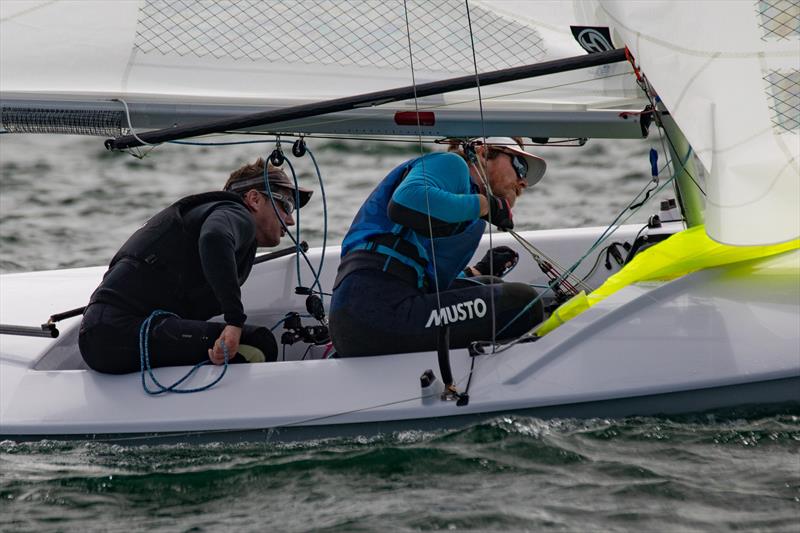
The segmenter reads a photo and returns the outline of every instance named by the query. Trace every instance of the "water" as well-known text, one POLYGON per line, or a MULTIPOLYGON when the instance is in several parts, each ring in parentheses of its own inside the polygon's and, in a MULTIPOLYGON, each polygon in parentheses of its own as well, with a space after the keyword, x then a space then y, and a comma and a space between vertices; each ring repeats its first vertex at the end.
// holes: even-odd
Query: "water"
MULTIPOLYGON (((107 263, 121 243, 153 213, 183 195, 221 188, 231 171, 272 150, 272 146, 250 145, 219 147, 164 145, 144 160, 105 151, 101 139, 63 136, 24 136, 0 135, 0 273, 86 266, 107 263)), ((651 144, 660 145, 655 139, 651 142, 629 142, 591 141, 580 149, 547 147, 537 151, 549 161, 546 177, 520 199, 513 213, 517 229, 532 229, 607 225, 649 181, 650 169, 647 152, 651 144)), ((322 171, 329 210, 329 241, 340 242, 360 204, 379 179, 400 162, 420 154, 418 144, 357 143, 323 139, 309 141, 322 171)), ((312 245, 322 244, 322 204, 316 174, 308 156, 295 162, 301 184, 315 190, 314 198, 301 212, 302 238, 312 245)), ((643 222, 659 208, 655 200, 631 218, 630 222, 643 222)), ((669 186, 658 199, 672 195, 669 186)), ((660 163, 667 159, 662 152, 660 163)))
POLYGON ((651 418, 582 421, 505 418, 455 431, 395 434, 372 439, 345 439, 284 445, 184 445, 128 448, 108 444, 43 442, 34 444, 0 443, 3 473, 0 492, 3 510, 0 530, 107 530, 200 531, 233 530, 243 531, 516 530, 599 531, 796 531, 800 509, 800 479, 798 471, 799 417, 787 414, 761 418, 720 421, 713 419, 666 420, 651 418))
MULTIPOLYGON (((746 410, 709 416, 576 421, 502 417, 460 430, 398 433, 367 439, 340 439, 292 444, 228 444, 121 447, 113 444, 52 442, 0 444, 0 531, 222 531, 528 530, 585 531, 797 531, 800 526, 800 411, 796 406, 765 412, 746 410)), ((155 211, 182 195, 221 187, 230 171, 272 147, 239 146, 222 148, 165 146, 144 160, 106 153, 98 139, 1 135, 0 146, 0 273, 96 265, 107 262, 124 239, 155 211)), ((518 202, 514 217, 520 229, 606 225, 649 180, 648 148, 661 145, 655 139, 648 142, 592 141, 581 149, 541 148, 550 168, 544 180, 518 202)), ((329 208, 329 242, 339 242, 356 210, 377 180, 396 164, 419 153, 416 144, 357 144, 315 139, 309 143, 321 164, 329 208)), ((316 246, 322 242, 322 208, 313 168, 307 158, 296 162, 302 184, 318 191, 302 213, 303 239, 316 246)), ((652 202, 630 220, 642 224, 658 204, 652 202)), ((668 188, 655 201, 669 196, 668 188)))

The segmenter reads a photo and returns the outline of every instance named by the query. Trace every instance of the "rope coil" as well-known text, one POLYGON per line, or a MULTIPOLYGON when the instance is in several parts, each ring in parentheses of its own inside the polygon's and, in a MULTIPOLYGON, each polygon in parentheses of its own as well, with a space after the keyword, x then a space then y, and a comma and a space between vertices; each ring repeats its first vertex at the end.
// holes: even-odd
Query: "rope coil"
POLYGON ((215 385, 223 378, 227 371, 229 362, 229 353, 224 341, 220 341, 224 355, 224 366, 220 375, 212 382, 203 386, 189 389, 182 389, 176 388, 188 379, 202 366, 209 364, 208 360, 196 364, 181 378, 169 386, 162 385, 154 375, 150 360, 149 341, 150 331, 153 320, 161 316, 180 318, 174 313, 161 310, 155 310, 145 319, 140 327, 139 339, 140 349, 140 365, 141 381, 143 389, 148 395, 157 395, 170 392, 183 394, 199 392, 209 389, 215 385), (148 387, 146 376, 151 379, 156 388, 152 389, 148 387))

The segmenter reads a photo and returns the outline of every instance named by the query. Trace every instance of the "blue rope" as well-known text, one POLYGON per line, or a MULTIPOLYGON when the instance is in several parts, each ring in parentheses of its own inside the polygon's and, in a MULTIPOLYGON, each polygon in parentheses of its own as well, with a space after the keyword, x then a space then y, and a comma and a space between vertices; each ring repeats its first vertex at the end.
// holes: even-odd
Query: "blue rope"
MULTIPOLYGON (((317 272, 321 274, 324 262, 327 243, 328 227, 328 216, 326 195, 320 170, 317 161, 310 148, 306 147, 306 150, 310 157, 314 165, 316 171, 321 192, 321 196, 323 204, 323 239, 321 257, 317 272)), ((324 294, 319 280, 319 276, 317 276, 317 283, 320 290, 320 295, 321 301, 325 302, 323 298, 324 294)))
MULTIPOLYGON (((327 202, 322 177, 316 160, 308 147, 305 148, 309 154, 315 167, 320 186, 323 205, 323 219, 324 223, 323 236, 323 248, 319 265, 316 270, 311 269, 315 279, 311 285, 312 290, 316 286, 321 299, 324 293, 320 280, 320 276, 324 262, 324 258, 327 239, 327 202)), ((287 157, 286 162, 290 169, 295 186, 295 195, 296 205, 299 205, 299 185, 296 173, 292 164, 287 157)), ((299 254, 296 257, 296 261, 298 276, 298 283, 302 286, 300 282, 299 255, 302 254, 310 267, 310 262, 307 257, 305 252, 298 247, 299 254)), ((297 213, 297 223, 296 242, 300 242, 300 217, 298 208, 297 213)))
MULTIPOLYGON (((321 298, 326 294, 321 286, 320 276, 324 262, 325 252, 327 241, 328 227, 327 202, 321 174, 319 167, 310 149, 306 148, 314 164, 320 186, 323 203, 323 216, 324 220, 323 239, 323 248, 318 268, 315 269, 307 255, 300 246, 300 226, 299 209, 296 210, 297 216, 296 221, 297 229, 295 238, 280 216, 278 218, 282 227, 295 246, 297 251, 296 262, 298 284, 302 286, 299 264, 300 255, 308 266, 311 271, 314 278, 311 288, 317 287, 317 291, 321 298)), ((266 192, 270 199, 273 209, 277 212, 277 207, 273 198, 268 178, 268 165, 266 165, 262 174, 264 179, 266 192)), ((299 183, 293 166, 287 157, 285 160, 291 171, 295 186, 295 205, 299 205, 299 183)))
POLYGON ((218 383, 223 377, 228 369, 229 357, 228 350, 224 342, 221 341, 224 355, 224 367, 222 373, 212 382, 206 385, 200 387, 189 389, 177 389, 178 386, 192 376, 197 369, 211 361, 203 361, 193 366, 188 373, 174 383, 168 386, 162 385, 156 378, 152 370, 150 359, 149 346, 149 336, 151 324, 154 319, 161 316, 169 316, 179 318, 175 313, 159 310, 154 310, 142 323, 139 334, 141 380, 143 389, 147 394, 156 395, 169 392, 178 393, 193 393, 203 391, 209 389, 218 383), (151 379, 156 388, 152 390, 147 386, 146 375, 151 379))
POLYGON ((280 319, 274 326, 270 328, 270 331, 273 332, 283 323, 284 323, 287 317, 283 317, 285 318, 280 319))
MULTIPOLYGON (((295 220, 296 230, 294 242, 299 244, 300 240, 300 226, 301 224, 299 203, 300 205, 299 193, 298 189, 299 185, 295 171, 293 166, 288 158, 284 160, 289 167, 295 187, 295 205, 297 208, 295 211, 295 220)), ((300 254, 304 253, 296 243, 298 253, 295 254, 295 258, 297 277, 299 286, 303 286, 301 279, 300 262, 300 254)), ((312 268, 312 271, 315 275, 315 279, 317 279, 317 274, 312 268)), ((311 287, 313 291, 314 283, 312 283, 311 287)))
MULTIPOLYGON (((299 241, 293 236, 283 220, 279 215, 278 220, 288 236, 295 246, 298 254, 302 256, 314 276, 315 280, 319 280, 319 275, 316 271, 305 253, 300 246, 299 241)), ((268 175, 267 171, 268 165, 266 165, 263 174, 263 179, 264 177, 266 191, 270 199, 272 207, 277 212, 277 207, 273 198, 268 179, 268 175)), ((300 283, 299 274, 298 272, 298 283, 300 283)))

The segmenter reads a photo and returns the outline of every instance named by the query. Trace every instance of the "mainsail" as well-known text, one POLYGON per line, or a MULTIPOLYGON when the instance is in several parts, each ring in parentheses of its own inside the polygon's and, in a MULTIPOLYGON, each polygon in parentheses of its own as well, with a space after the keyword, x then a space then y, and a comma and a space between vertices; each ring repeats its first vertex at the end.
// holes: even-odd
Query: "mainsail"
POLYGON ((576 10, 593 23, 606 24, 613 28, 615 41, 629 47, 663 102, 693 147, 708 174, 705 218, 708 236, 722 243, 737 245, 772 244, 796 239, 800 233, 800 3, 796 0, 763 0, 748 2, 695 1, 691 2, 658 1, 638 2, 608 0, 599 2, 576 2, 576 10))
MULTIPOLYGON (((52 1, 2 2, 0 17, 0 90, 5 108, 48 105, 91 101, 100 108, 121 112, 122 105, 107 100, 114 97, 129 103, 134 129, 150 129, 245 112, 319 101, 410 85, 413 73, 416 84, 474 74, 472 40, 479 73, 585 54, 567 29, 555 32, 549 25, 535 26, 494 10, 492 2, 375 0, 217 1, 147 0, 108 2, 52 1)), ((531 113, 643 108, 645 102, 634 83, 629 65, 619 64, 486 88, 481 97, 490 124, 534 136, 545 117, 531 113)), ((420 108, 435 110, 439 118, 470 116, 471 134, 479 134, 477 91, 471 90, 420 100, 420 108)), ((635 126, 619 134, 604 123, 584 136, 628 137, 641 134, 633 123, 608 111, 606 121, 635 126)), ((359 116, 392 117, 396 111, 415 110, 415 102, 409 101, 363 110, 359 116)), ((342 121, 342 116, 302 122, 303 131, 329 131, 342 121)), ((417 128, 373 127, 361 121, 363 133, 415 134, 417 128)), ((440 135, 452 132, 429 127, 425 134, 440 135)), ((3 126, 13 131, 14 125, 5 119, 3 126)), ((553 131, 552 136, 562 136, 571 131, 553 131)))
MULTIPOLYGON (((475 73, 584 54, 569 26, 609 26, 614 47, 627 45, 692 146, 707 172, 706 225, 709 236, 723 243, 743 245, 771 244, 800 236, 800 70, 800 4, 795 0, 760 0, 755 2, 587 1, 379 0, 224 0, 220 1, 150 0, 103 2, 34 0, 0 3, 0 126, 11 132, 55 131, 117 136, 129 129, 154 129, 409 85, 475 73), (85 119, 80 113, 86 108, 105 113, 85 119), (130 106, 130 119, 124 115, 121 100, 130 106)), ((359 133, 414 135, 418 129, 392 121, 397 111, 436 110, 436 126, 424 126, 421 133, 432 136, 489 134, 539 136, 640 137, 639 125, 611 110, 643 108, 646 103, 627 64, 616 64, 485 88, 482 92, 483 116, 478 115, 477 91, 469 90, 273 126, 264 131, 359 133)))

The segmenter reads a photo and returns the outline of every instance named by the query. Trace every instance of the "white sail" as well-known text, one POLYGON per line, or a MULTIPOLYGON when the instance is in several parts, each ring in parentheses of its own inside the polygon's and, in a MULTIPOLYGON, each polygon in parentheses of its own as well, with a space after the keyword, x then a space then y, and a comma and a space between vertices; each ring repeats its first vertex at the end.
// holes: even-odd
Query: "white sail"
MULTIPOLYGON (((474 37, 478 72, 484 72, 584 54, 568 31, 554 31, 547 25, 536 27, 494 10, 491 2, 470 2, 469 20, 463 0, 408 1, 408 28, 403 0, 194 1, 156 0, 102 2, 57 0, 0 2, 0 92, 6 102, 12 97, 34 100, 54 99, 121 98, 129 103, 208 104, 220 105, 219 112, 245 105, 288 105, 310 102, 474 74, 471 37, 474 37), (409 29, 414 62, 413 77, 408 46, 409 29)), ((483 88, 484 109, 517 112, 532 110, 640 109, 645 103, 632 81, 628 64, 619 64, 483 88)), ((424 99, 420 105, 445 112, 463 110, 478 113, 477 91, 472 90, 424 99)), ((379 108, 385 114, 415 108, 413 100, 379 108)), ((133 124, 146 130, 151 124, 133 124)))
MULTIPOLYGON (((474 40, 477 67, 480 72, 582 54, 568 27, 572 25, 610 25, 615 46, 628 45, 708 172, 705 219, 710 237, 728 244, 767 244, 796 238, 800 233, 800 125, 800 4, 791 0, 673 2, 472 0, 468 19, 464 1, 456 0, 436 2, 409 1, 407 14, 402 0, 368 0, 231 1, 209 2, 150 0, 106 2, 53 0, 0 2, 0 98, 5 106, 12 98, 49 102, 53 99, 121 98, 131 104, 135 128, 163 127, 139 111, 152 102, 176 107, 160 111, 169 118, 207 106, 204 117, 247 110, 246 106, 281 106, 340 97, 473 73, 471 36, 474 40)), ((526 131, 522 119, 535 123, 528 111, 640 108, 644 102, 633 83, 629 65, 619 64, 483 88, 483 105, 490 123, 526 131)), ((441 113, 478 112, 475 90, 422 99, 421 105, 441 113)), ((412 100, 366 111, 385 117, 415 107, 412 100)), ((305 131, 324 128, 341 119, 333 116, 304 122, 305 131)), ((602 135, 607 123, 585 135, 602 135)), ((107 104, 119 112, 119 103, 107 104)), ((405 133, 396 128, 385 133, 405 133)))
POLYGON ((800 5, 797 0, 721 1, 656 1, 640 2, 605 0, 596 3, 578 2, 586 17, 612 27, 617 40, 628 46, 662 100, 693 147, 708 173, 705 220, 709 236, 722 243, 737 245, 772 244, 797 238, 800 234, 800 5))

